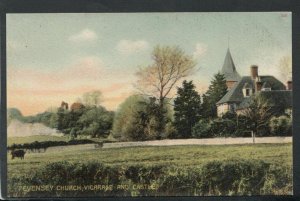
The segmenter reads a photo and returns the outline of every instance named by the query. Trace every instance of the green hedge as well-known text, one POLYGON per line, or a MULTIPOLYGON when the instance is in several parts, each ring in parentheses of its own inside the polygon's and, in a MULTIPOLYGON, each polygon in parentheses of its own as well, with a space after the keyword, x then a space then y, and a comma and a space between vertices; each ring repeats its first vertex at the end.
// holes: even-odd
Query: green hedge
POLYGON ((144 165, 118 166, 112 166, 94 162, 86 163, 77 163, 61 162, 49 163, 37 171, 30 177, 26 176, 17 178, 11 177, 8 182, 9 188, 9 193, 14 196, 95 196, 131 196, 135 195, 162 196, 195 196, 218 195, 263 195, 286 194, 291 194, 292 188, 292 176, 291 168, 280 164, 272 164, 259 160, 230 160, 226 161, 214 161, 194 167, 185 167, 154 165, 142 166, 144 165), (45 185, 97 185, 95 184, 107 185, 114 184, 113 190, 65 191, 27 192, 27 193, 19 189, 18 186, 45 185), (150 189, 133 189, 132 185, 145 184, 151 185, 158 188, 150 189), (128 190, 116 189, 117 184, 124 184, 131 186, 128 190))
MULTIPOLYGON (((73 145, 86 144, 91 144, 96 143, 95 141, 87 139, 78 139, 78 140, 62 141, 44 141, 40 142, 36 141, 31 143, 17 144, 13 144, 7 148, 9 150, 20 149, 35 150, 46 149, 50 147, 61 146, 73 145)), ((106 140, 101 143, 111 142, 112 141, 106 140)))

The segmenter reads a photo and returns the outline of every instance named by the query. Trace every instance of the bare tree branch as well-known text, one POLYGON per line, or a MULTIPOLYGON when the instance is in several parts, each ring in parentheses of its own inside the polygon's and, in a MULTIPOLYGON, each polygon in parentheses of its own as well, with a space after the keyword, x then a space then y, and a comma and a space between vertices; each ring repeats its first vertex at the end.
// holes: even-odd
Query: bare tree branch
POLYGON ((145 68, 140 68, 136 74, 138 78, 137 84, 137 88, 144 92, 146 94, 152 94, 152 96, 157 98, 160 102, 162 104, 175 86, 182 78, 186 77, 192 73, 194 69, 196 64, 192 57, 184 53, 180 48, 176 47, 171 47, 167 46, 165 47, 161 47, 157 46, 154 50, 152 54, 153 64, 148 66, 145 68))

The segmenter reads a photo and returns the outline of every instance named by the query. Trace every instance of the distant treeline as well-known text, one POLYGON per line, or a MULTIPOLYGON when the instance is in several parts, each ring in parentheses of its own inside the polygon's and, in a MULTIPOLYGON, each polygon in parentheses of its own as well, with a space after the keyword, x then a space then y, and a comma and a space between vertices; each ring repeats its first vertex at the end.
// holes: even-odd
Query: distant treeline
POLYGON ((81 104, 80 103, 81 107, 71 110, 65 109, 60 107, 55 109, 54 111, 47 111, 31 116, 23 116, 19 110, 15 108, 10 108, 8 111, 8 124, 14 119, 18 120, 24 123, 41 123, 51 128, 57 129, 59 131, 65 134, 70 136, 71 138, 75 138, 80 135, 82 136, 101 137, 107 137, 109 134, 112 127, 114 116, 114 112, 106 110, 103 106, 90 106, 81 104))

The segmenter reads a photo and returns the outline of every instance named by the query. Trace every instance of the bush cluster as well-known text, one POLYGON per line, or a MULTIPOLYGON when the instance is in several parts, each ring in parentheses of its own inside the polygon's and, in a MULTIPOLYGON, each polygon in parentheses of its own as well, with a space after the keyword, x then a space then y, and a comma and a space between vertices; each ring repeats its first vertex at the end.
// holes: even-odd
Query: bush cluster
MULTIPOLYGON (((221 117, 210 120, 201 119, 192 129, 192 137, 197 138, 202 138, 225 137, 251 137, 251 130, 250 126, 251 122, 246 116, 239 115, 238 117, 235 113, 228 112, 221 117)), ((290 117, 284 115, 278 117, 274 116, 257 130, 257 136, 292 136, 292 121, 290 117)))
POLYGON ((269 124, 270 130, 272 135, 279 136, 292 135, 292 122, 291 118, 290 118, 286 116, 281 116, 277 117, 272 117, 270 120, 269 124))

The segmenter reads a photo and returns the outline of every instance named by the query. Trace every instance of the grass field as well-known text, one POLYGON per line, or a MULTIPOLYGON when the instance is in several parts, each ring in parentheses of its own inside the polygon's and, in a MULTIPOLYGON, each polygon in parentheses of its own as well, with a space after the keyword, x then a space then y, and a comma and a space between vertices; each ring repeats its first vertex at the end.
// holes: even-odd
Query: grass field
POLYGON ((267 162, 284 164, 288 165, 292 165, 292 144, 258 144, 256 145, 235 145, 197 146, 183 146, 161 147, 137 147, 127 148, 105 149, 99 149, 76 152, 75 150, 71 150, 62 152, 40 153, 34 153, 25 155, 25 160, 16 159, 12 160, 10 156, 8 156, 8 177, 13 177, 18 176, 21 174, 28 174, 38 168, 47 163, 66 160, 70 162, 81 162, 96 161, 107 164, 118 165, 122 165, 141 164, 145 165, 150 164, 171 165, 182 166, 196 166, 205 163, 209 161, 235 159, 259 159, 267 162))
MULTIPOLYGON (((111 168, 120 169, 117 167, 139 167, 150 168, 149 172, 153 166, 167 168, 166 172, 171 171, 175 167, 177 176, 170 180, 181 181, 180 177, 189 178, 195 177, 188 174, 194 174, 199 175, 202 170, 197 173, 198 169, 210 163, 219 162, 229 165, 226 161, 232 160, 239 161, 248 160, 249 162, 258 160, 263 161, 280 169, 275 170, 275 174, 284 175, 282 181, 282 178, 275 182, 277 176, 274 176, 275 180, 270 177, 271 187, 267 186, 269 181, 264 182, 264 188, 268 187, 268 191, 264 191, 265 194, 288 194, 291 192, 292 162, 292 143, 286 143, 284 144, 259 144, 237 145, 187 145, 148 147, 131 147, 103 149, 99 148, 95 149, 77 149, 78 147, 74 146, 63 150, 53 147, 51 151, 47 151, 43 153, 26 153, 24 160, 18 159, 11 160, 11 156, 8 154, 8 182, 12 190, 19 181, 24 182, 21 178, 28 177, 26 178, 36 177, 35 173, 45 169, 46 166, 51 167, 56 163, 66 161, 76 166, 70 168, 76 170, 79 166, 77 167, 76 163, 87 164, 103 164, 111 168), (9 182, 14 180, 14 184, 9 182), (190 171, 195 169, 196 172, 190 171)), ((48 136, 14 139, 14 142, 23 143, 38 140, 69 140, 66 138, 53 136, 50 138, 44 139, 48 136)), ((247 191, 241 191, 241 195, 261 192, 261 186, 255 192, 247 191)), ((171 177, 174 172, 170 174, 165 172, 162 176, 167 178, 171 177)), ((208 195, 214 195, 220 191, 213 191, 212 193, 208 193, 208 195)), ((221 195, 227 195, 231 192, 223 191, 221 195)), ((251 165, 251 168, 256 168, 255 162, 251 165)), ((236 190, 234 194, 239 194, 240 190, 236 190)), ((251 189, 251 184, 247 184, 249 189, 251 189)), ((224 175, 228 171, 224 168, 224 175)), ((167 182, 168 180, 163 180, 159 182, 167 182)), ((190 183, 189 179, 184 182, 190 183)), ((238 164, 236 167, 243 167, 238 164)), ((264 169, 254 171, 264 171, 264 169)), ((240 182, 247 181, 242 179, 240 182)), ((192 187, 197 190, 198 187, 192 187)), ((192 195, 192 192, 186 195, 192 195)), ((203 194, 198 192, 197 195, 203 194)), ((237 171, 233 169, 229 171, 237 171)))

